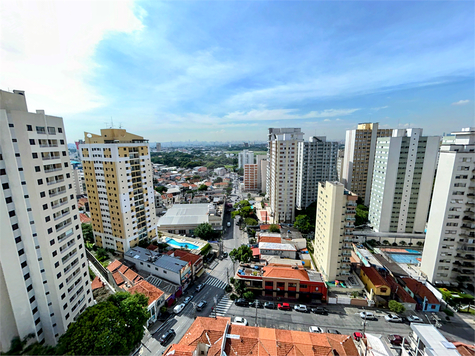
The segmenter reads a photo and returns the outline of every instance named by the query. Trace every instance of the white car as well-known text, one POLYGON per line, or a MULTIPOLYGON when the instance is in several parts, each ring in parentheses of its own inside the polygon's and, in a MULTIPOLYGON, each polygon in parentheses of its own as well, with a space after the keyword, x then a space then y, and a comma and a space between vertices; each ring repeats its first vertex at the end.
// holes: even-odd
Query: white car
POLYGON ((248 321, 244 318, 240 317, 235 317, 234 322, 231 324, 240 325, 246 326, 248 325, 248 321))
POLYGON ((175 306, 174 310, 175 314, 179 314, 185 307, 186 305, 183 303, 180 304, 176 306, 175 306))
POLYGON ((372 320, 376 319, 375 315, 371 312, 361 312, 359 313, 361 318, 364 319, 368 320, 372 320))
POLYGON ((324 333, 323 329, 317 326, 310 326, 309 328, 309 332, 314 333, 324 333))
POLYGON ((391 322, 398 322, 398 323, 402 322, 402 318, 401 318, 398 316, 394 314, 387 314, 389 315, 385 315, 385 317, 384 317, 386 321, 391 322))
POLYGON ((308 310, 306 306, 307 305, 300 304, 298 304, 294 306, 294 310, 301 312, 307 312, 308 310))
POLYGON ((423 323, 424 321, 420 318, 418 316, 412 315, 410 316, 408 316, 407 319, 409 322, 419 323, 423 323))

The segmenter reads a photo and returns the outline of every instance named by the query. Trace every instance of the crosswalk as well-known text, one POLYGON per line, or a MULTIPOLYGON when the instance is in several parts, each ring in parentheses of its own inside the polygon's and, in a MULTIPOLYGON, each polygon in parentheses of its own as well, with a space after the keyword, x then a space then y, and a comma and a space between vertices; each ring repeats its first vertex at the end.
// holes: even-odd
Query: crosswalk
POLYGON ((219 302, 216 307, 216 315, 219 316, 225 316, 229 308, 232 304, 233 302, 231 301, 227 295, 224 295, 222 299, 219 302))
POLYGON ((223 289, 226 287, 227 283, 217 278, 210 276, 209 276, 204 283, 205 284, 216 287, 222 289, 223 289))
POLYGON ((214 260, 216 261, 214 261, 210 264, 208 268, 212 270, 218 265, 218 261, 214 260))

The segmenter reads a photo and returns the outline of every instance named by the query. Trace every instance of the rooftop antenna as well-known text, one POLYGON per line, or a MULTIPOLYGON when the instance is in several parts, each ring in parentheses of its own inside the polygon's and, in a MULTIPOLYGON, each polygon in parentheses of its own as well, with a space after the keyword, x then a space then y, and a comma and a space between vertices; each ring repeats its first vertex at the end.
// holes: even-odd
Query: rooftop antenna
POLYGON ((113 126, 113 120, 111 116, 111 125, 110 127, 112 130, 113 126))

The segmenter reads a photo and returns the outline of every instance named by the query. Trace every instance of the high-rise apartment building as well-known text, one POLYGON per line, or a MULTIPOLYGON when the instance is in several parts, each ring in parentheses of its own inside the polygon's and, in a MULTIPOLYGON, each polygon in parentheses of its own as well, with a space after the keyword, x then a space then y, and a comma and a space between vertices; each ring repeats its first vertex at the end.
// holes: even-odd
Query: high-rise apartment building
POLYGON ((337 168, 338 142, 327 142, 326 137, 322 136, 318 137, 312 135, 307 142, 298 142, 297 175, 297 190, 296 205, 297 209, 304 209, 317 200, 318 192, 318 183, 328 181, 338 181, 337 168))
POLYGON ((297 183, 297 173, 298 143, 303 141, 303 133, 300 128, 269 128, 269 143, 267 175, 267 193, 269 197, 269 205, 271 212, 271 219, 274 223, 293 222, 295 217, 295 207, 297 183))
POLYGON ((339 149, 338 151, 337 168, 338 180, 341 181, 342 179, 342 174, 344 159, 344 154, 345 150, 343 149, 339 149))
POLYGON ((455 133, 455 140, 441 147, 433 195, 422 258, 421 270, 432 283, 444 284, 461 280, 470 281, 473 285, 475 277, 475 151, 475 126, 455 133))
POLYGON ((238 169, 240 168, 244 168, 244 165, 249 164, 254 164, 254 151, 244 150, 238 153, 238 169))
POLYGON ((422 135, 422 129, 414 128, 412 129, 394 129, 391 137, 378 138, 375 154, 371 197, 368 218, 375 231, 381 232, 420 233, 424 232, 428 214, 440 140, 438 136, 427 137, 422 135))
POLYGON ((101 135, 85 133, 85 144, 80 146, 93 229, 96 245, 102 247, 124 252, 138 244, 140 240, 147 238, 153 239, 156 235, 156 219, 152 171, 148 141, 140 136, 129 133, 122 129, 101 129, 101 135))
POLYGON ((67 328, 93 301, 89 280, 88 268, 72 177, 65 132, 62 118, 48 115, 41 109, 33 113, 27 111, 25 92, 16 90, 12 93, 0 90, 0 221, 1 225, 0 270, 0 351, 7 352, 14 337, 22 339, 31 334, 36 341, 54 345, 67 328))
POLYGON ((357 201, 357 196, 346 189, 342 183, 336 181, 334 182, 324 182, 318 184, 317 214, 316 219, 314 246, 314 257, 319 270, 327 281, 331 281, 343 279, 350 274, 350 258, 352 249, 353 235, 357 201))
POLYGON ((377 138, 391 136, 393 129, 380 129, 378 123, 362 123, 358 125, 356 130, 346 130, 345 150, 342 171, 342 176, 340 180, 345 186, 349 190, 353 192, 361 198, 368 207, 370 200, 374 158, 377 138))
POLYGON ((84 185, 84 174, 82 170, 83 169, 76 168, 72 168, 73 185, 76 197, 85 194, 84 185))
POLYGON ((256 164, 245 164, 244 167, 244 177, 243 181, 244 187, 244 191, 257 191, 258 189, 258 165, 256 164))
POLYGON ((267 173, 268 159, 266 154, 265 158, 259 159, 257 159, 259 179, 260 179, 259 183, 261 192, 265 194, 266 193, 267 185, 267 173))

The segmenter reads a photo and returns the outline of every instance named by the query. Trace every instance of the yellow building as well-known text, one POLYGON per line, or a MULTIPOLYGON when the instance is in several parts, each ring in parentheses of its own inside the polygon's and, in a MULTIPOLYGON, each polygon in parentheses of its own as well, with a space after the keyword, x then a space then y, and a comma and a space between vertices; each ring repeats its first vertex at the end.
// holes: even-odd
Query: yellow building
POLYGON ((124 252, 136 245, 141 239, 156 237, 156 220, 152 171, 148 141, 140 136, 129 133, 122 129, 102 129, 100 135, 85 132, 85 143, 80 145, 80 149, 95 241, 97 246, 124 252))
POLYGON ((382 276, 378 273, 374 267, 366 267, 362 266, 361 268, 360 277, 362 281, 366 287, 367 291, 371 293, 371 289, 374 295, 383 296, 391 296, 391 288, 382 276))

